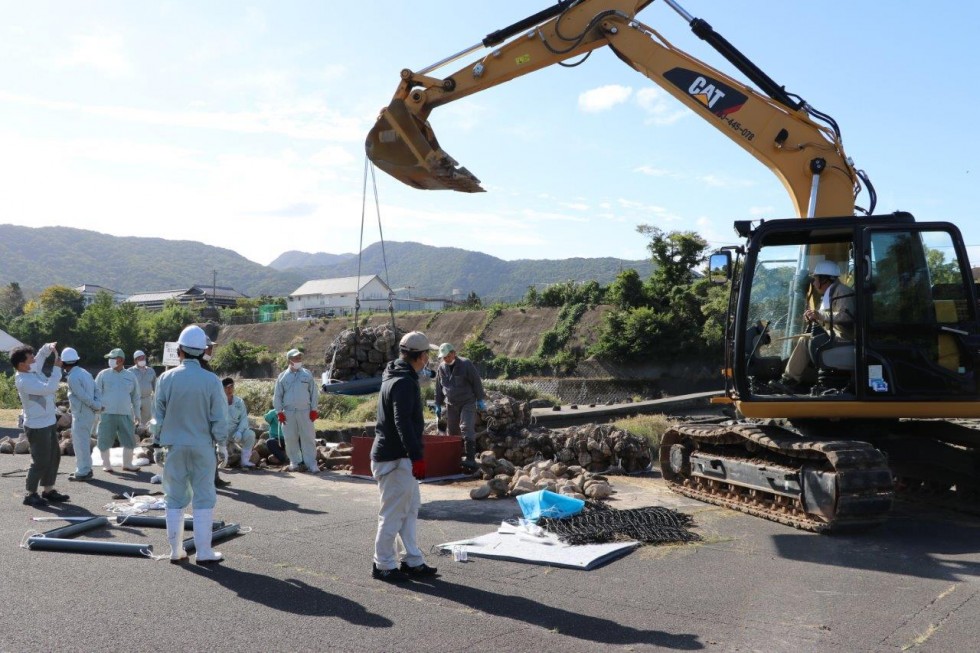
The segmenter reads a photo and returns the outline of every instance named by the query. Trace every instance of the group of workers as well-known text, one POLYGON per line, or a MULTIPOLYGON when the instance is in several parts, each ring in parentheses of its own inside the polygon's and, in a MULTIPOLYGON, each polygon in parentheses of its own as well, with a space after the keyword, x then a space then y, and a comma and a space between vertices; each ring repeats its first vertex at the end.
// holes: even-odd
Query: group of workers
MULTIPOLYGON (((92 479, 91 435, 95 432, 104 470, 111 473, 110 448, 118 438, 123 450, 122 469, 132 472, 137 426, 146 426, 166 453, 162 475, 171 563, 184 563, 189 557, 183 548, 184 510, 192 505, 196 562, 202 565, 222 560, 222 555, 211 548, 211 526, 216 498, 217 460, 228 460, 227 442, 237 442, 242 448, 242 467, 255 467, 250 458, 256 440, 243 399, 234 395, 234 378, 218 379, 207 364, 214 343, 199 326, 186 326, 177 340, 178 365, 157 378, 142 351, 136 351, 132 368, 124 368, 125 353, 117 347, 105 355, 107 366, 95 378, 79 364, 79 352, 68 346, 59 354, 55 343, 44 344, 36 353, 31 347, 18 347, 10 353, 33 461, 26 480, 25 505, 38 506, 70 500, 54 487, 60 461, 54 397, 64 372, 67 378, 76 469, 69 480, 80 481, 92 479), (55 358, 51 376, 42 374, 43 363, 53 353, 55 358)), ((427 566, 417 542, 417 518, 421 500, 417 481, 425 477, 422 434, 425 422, 418 373, 428 368, 430 350, 437 350, 442 360, 435 373, 437 419, 445 415, 449 433, 465 437, 465 466, 475 466, 475 412, 485 410, 486 394, 473 362, 457 355, 452 345, 432 346, 422 332, 410 332, 399 343, 399 356, 385 368, 379 399, 371 468, 378 485, 381 502, 371 576, 387 582, 402 582, 414 576, 433 576, 437 569, 427 566)), ((320 471, 316 461, 315 434, 319 388, 312 374, 304 368, 302 352, 295 348, 286 353, 290 366, 276 378, 272 409, 264 416, 270 427, 268 445, 270 452, 296 472, 302 464, 313 475, 320 471)))

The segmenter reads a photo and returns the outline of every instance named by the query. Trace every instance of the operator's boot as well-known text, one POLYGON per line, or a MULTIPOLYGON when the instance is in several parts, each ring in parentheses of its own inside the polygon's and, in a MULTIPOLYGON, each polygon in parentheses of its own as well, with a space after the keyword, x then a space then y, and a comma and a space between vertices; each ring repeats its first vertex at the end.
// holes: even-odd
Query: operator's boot
POLYGON ((166 516, 167 536, 171 551, 170 556, 170 562, 173 564, 180 564, 188 561, 188 556, 183 546, 183 541, 185 526, 184 518, 182 509, 166 509, 166 516))
POLYGON ((243 447, 241 455, 240 467, 245 468, 254 468, 255 464, 250 461, 251 453, 252 455, 252 447, 243 447))
POLYGON ((468 471, 477 471, 478 466, 475 460, 476 450, 476 443, 474 441, 468 440, 464 440, 465 453, 465 457, 462 463, 463 468, 468 471))
POLYGON ((140 469, 133 464, 134 449, 124 448, 122 456, 122 468, 124 471, 137 472, 140 469))
POLYGON ((193 509, 193 518, 194 530, 193 535, 196 554, 196 563, 200 565, 205 564, 217 563, 223 560, 223 555, 219 552, 213 550, 211 546, 212 540, 213 518, 213 509, 193 509))

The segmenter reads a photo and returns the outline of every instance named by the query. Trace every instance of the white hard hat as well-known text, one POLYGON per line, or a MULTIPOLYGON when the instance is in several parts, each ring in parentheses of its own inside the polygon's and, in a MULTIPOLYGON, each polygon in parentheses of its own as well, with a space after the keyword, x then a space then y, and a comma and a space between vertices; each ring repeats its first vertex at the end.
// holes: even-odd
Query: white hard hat
POLYGON ((136 350, 133 355, 133 360, 135 360, 141 357, 145 357, 145 352, 141 350, 136 350))
POLYGON ((183 329, 178 338, 177 344, 181 346, 193 349, 204 350, 207 346, 207 337, 202 328, 196 325, 189 325, 183 329))
POLYGON ((836 262, 824 260, 817 263, 812 274, 815 276, 820 275, 824 276, 839 277, 840 275, 840 271, 836 262))
POLYGON ((80 356, 74 348, 69 347, 65 347, 62 351, 61 358, 64 363, 74 363, 80 360, 80 356))

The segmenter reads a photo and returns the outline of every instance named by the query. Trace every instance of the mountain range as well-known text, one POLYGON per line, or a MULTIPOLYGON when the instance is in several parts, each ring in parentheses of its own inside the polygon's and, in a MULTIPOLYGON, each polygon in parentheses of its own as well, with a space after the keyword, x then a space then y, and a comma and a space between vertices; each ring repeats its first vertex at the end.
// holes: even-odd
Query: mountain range
POLYGON ((285 252, 267 267, 250 260, 233 251, 196 242, 148 238, 112 236, 93 231, 61 227, 26 227, 0 224, 0 286, 17 281, 28 296, 52 285, 78 286, 85 283, 102 286, 126 294, 184 288, 197 284, 216 285, 232 287, 247 295, 287 295, 308 280, 357 275, 359 262, 362 276, 377 274, 393 288, 410 288, 412 296, 447 296, 457 289, 466 294, 474 292, 486 301, 514 299, 523 295, 531 284, 540 287, 556 282, 596 280, 608 285, 622 269, 635 268, 643 279, 651 274, 652 262, 602 258, 506 261, 486 254, 452 247, 435 247, 408 242, 375 243, 364 249, 358 262, 357 254, 285 252))

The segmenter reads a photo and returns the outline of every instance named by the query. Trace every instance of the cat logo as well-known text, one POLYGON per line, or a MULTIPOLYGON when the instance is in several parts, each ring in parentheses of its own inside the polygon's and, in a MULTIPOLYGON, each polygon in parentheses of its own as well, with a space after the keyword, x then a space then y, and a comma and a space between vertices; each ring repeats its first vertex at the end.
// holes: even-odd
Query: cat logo
POLYGON ((674 68, 664 74, 665 78, 700 103, 707 109, 719 117, 726 117, 738 111, 747 102, 747 97, 742 93, 712 78, 694 71, 681 68, 674 68))

